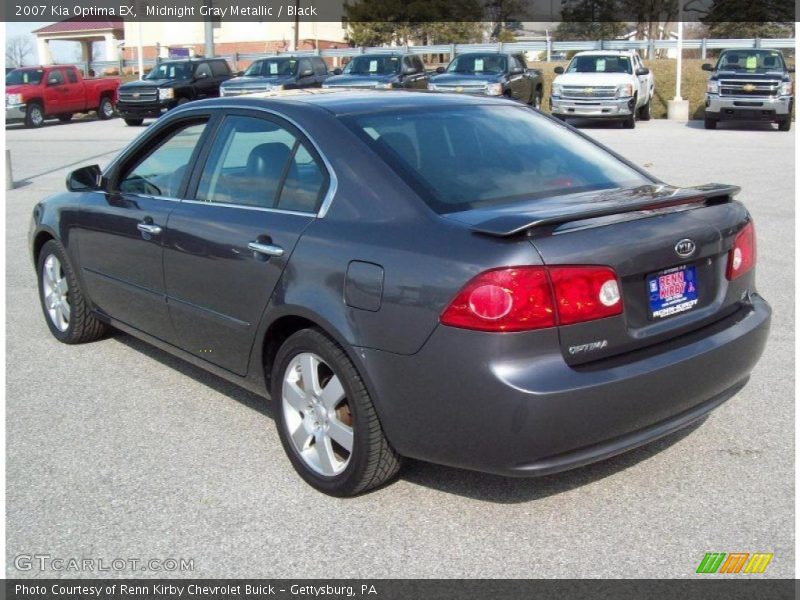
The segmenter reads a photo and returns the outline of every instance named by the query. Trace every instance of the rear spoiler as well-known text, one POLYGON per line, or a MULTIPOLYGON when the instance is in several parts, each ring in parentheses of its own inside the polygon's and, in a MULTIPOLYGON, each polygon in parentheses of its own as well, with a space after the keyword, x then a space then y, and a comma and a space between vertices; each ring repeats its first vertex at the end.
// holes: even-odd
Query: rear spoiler
POLYGON ((541 209, 537 210, 535 204, 528 210, 522 209, 517 212, 487 210, 487 219, 482 221, 478 219, 470 224, 471 230, 478 233, 499 237, 509 237, 533 228, 554 226, 576 221, 639 211, 650 211, 685 205, 710 205, 728 202, 741 191, 741 187, 725 184, 708 184, 687 188, 678 188, 665 185, 651 186, 586 194, 586 201, 567 204, 544 200, 540 201, 541 209))

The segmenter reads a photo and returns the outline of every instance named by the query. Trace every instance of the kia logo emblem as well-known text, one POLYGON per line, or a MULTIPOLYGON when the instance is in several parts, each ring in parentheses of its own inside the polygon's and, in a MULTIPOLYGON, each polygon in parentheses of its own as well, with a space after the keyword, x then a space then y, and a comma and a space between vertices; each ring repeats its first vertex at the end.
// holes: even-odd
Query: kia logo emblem
POLYGON ((687 238, 678 241, 674 248, 677 255, 684 258, 692 256, 696 250, 696 246, 694 242, 687 238))

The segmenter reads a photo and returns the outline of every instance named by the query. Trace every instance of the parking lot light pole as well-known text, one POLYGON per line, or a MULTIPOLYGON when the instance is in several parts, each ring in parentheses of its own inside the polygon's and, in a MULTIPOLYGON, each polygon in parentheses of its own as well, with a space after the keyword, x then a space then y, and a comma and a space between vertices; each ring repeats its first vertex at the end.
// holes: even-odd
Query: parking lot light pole
POLYGON ((683 14, 683 5, 679 0, 679 7, 677 29, 678 27, 677 50, 676 79, 676 87, 675 96, 672 100, 668 102, 668 119, 673 120, 688 121, 689 117, 689 104, 688 100, 684 100, 681 95, 682 63, 683 14))

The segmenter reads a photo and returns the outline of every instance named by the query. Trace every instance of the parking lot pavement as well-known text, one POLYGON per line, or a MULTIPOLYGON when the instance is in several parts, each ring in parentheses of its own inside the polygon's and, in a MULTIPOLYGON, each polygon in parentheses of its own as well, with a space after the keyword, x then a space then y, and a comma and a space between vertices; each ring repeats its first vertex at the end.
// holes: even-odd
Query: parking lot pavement
MULTIPOLYGON (((40 311, 25 237, 33 204, 63 186, 66 170, 79 165, 106 162, 139 131, 116 119, 47 126, 39 130, 6 129, 19 188, 7 194, 7 563, 9 576, 55 575, 12 568, 18 554, 45 553, 57 558, 194 558, 195 572, 171 575, 219 577, 691 577, 705 552, 774 552, 765 576, 794 577, 793 377, 794 135, 765 129, 704 131, 701 124, 652 121, 629 131, 607 126, 583 130, 666 181, 680 185, 727 181, 744 187, 740 197, 754 214, 758 235, 758 281, 761 292, 774 306, 774 321, 767 351, 747 387, 700 425, 604 463, 537 480, 513 480, 413 462, 396 483, 352 500, 333 499, 315 492, 294 473, 283 453, 267 401, 122 334, 84 346, 62 346, 49 335, 40 311)), ((153 573, 125 571, 103 575, 146 576, 153 573)))

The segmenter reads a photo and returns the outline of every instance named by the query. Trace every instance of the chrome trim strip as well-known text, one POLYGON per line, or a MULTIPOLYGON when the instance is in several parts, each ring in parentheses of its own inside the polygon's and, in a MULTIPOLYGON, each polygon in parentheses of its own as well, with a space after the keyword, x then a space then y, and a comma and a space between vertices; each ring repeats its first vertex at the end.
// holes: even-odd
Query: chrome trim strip
POLYGON ((230 208, 234 208, 254 211, 269 212, 308 217, 318 217, 317 213, 311 212, 294 211, 283 209, 278 209, 270 207, 263 207, 243 205, 191 199, 182 199, 182 203, 194 204, 217 207, 230 208))

